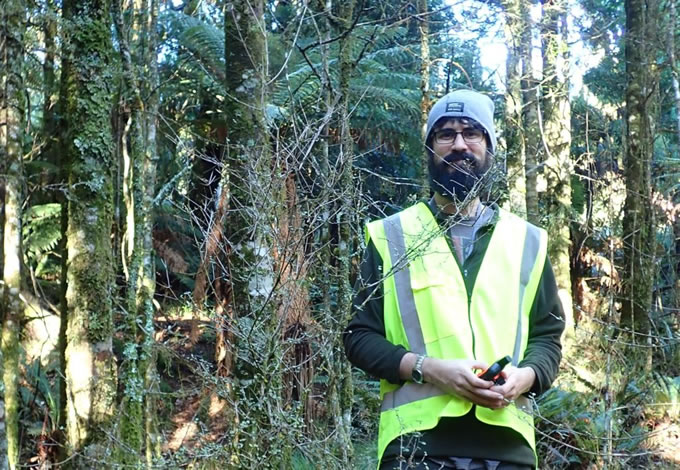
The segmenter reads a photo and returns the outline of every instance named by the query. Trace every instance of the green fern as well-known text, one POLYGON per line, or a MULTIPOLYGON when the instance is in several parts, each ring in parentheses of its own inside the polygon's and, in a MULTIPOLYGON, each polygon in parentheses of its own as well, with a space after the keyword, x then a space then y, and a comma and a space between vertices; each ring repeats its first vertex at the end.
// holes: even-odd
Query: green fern
POLYGON ((48 256, 57 246, 61 238, 61 225, 60 221, 61 205, 57 203, 50 203, 30 207, 23 213, 23 226, 22 231, 24 252, 28 264, 35 267, 36 276, 40 276, 47 268, 48 256))
POLYGON ((215 78, 224 76, 225 61, 224 32, 213 24, 205 22, 198 18, 173 11, 168 11, 165 19, 171 27, 171 35, 177 39, 180 45, 190 52, 207 70, 213 74, 215 78))

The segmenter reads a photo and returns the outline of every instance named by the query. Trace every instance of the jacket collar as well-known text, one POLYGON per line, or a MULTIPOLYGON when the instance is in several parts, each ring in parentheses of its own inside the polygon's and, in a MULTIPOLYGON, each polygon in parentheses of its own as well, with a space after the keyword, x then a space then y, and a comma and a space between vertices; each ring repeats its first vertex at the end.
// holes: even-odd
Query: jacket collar
POLYGON ((487 203, 481 203, 477 215, 472 217, 465 217, 458 215, 453 215, 447 214, 441 211, 434 200, 434 197, 425 202, 425 203, 439 224, 455 224, 465 221, 469 224, 474 223, 475 218, 479 216, 485 210, 493 210, 493 216, 487 219, 481 227, 491 226, 495 226, 498 221, 500 214, 500 207, 495 202, 487 203))

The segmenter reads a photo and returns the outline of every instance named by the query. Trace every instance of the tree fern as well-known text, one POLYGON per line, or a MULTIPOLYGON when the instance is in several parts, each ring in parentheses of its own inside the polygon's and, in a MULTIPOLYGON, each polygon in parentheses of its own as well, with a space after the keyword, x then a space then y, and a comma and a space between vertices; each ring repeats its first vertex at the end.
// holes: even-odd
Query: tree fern
POLYGON ((213 24, 205 22, 198 18, 173 11, 167 11, 163 19, 169 26, 171 35, 204 66, 206 71, 213 75, 217 82, 223 82, 225 66, 225 54, 224 33, 222 29, 213 24))

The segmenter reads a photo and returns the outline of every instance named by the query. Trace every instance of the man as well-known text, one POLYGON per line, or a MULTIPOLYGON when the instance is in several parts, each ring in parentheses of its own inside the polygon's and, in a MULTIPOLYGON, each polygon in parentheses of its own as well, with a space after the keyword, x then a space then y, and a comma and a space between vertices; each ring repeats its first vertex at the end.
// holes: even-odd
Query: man
POLYGON ((429 154, 429 171, 434 197, 385 219, 366 225, 367 244, 354 301, 354 315, 344 334, 345 353, 353 364, 381 378, 381 411, 378 446, 380 469, 434 469, 443 468, 503 470, 536 468, 534 428, 528 394, 538 395, 549 388, 557 373, 561 354, 560 337, 565 323, 552 269, 546 257, 547 233, 491 203, 480 200, 490 184, 493 153, 496 149, 492 101, 484 95, 467 89, 448 93, 433 106, 428 118, 426 144, 429 154), (478 374, 506 354, 513 363, 504 369, 504 384, 478 378, 478 374))

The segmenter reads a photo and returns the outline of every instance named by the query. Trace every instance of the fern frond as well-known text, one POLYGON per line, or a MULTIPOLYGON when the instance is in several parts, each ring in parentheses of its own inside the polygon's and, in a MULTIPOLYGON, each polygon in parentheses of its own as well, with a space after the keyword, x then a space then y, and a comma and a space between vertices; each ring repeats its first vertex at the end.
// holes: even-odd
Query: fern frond
POLYGON ((26 255, 29 260, 33 260, 37 258, 42 254, 52 250, 56 247, 61 237, 61 225, 60 221, 61 205, 56 203, 38 205, 29 207, 23 214, 23 225, 22 229, 23 245, 26 255))
POLYGON ((204 71, 209 72, 215 83, 223 83, 225 72, 225 55, 224 32, 216 26, 195 17, 186 15, 180 12, 168 11, 165 18, 171 29, 171 34, 183 48, 190 52, 190 57, 197 61, 202 67, 204 71))

